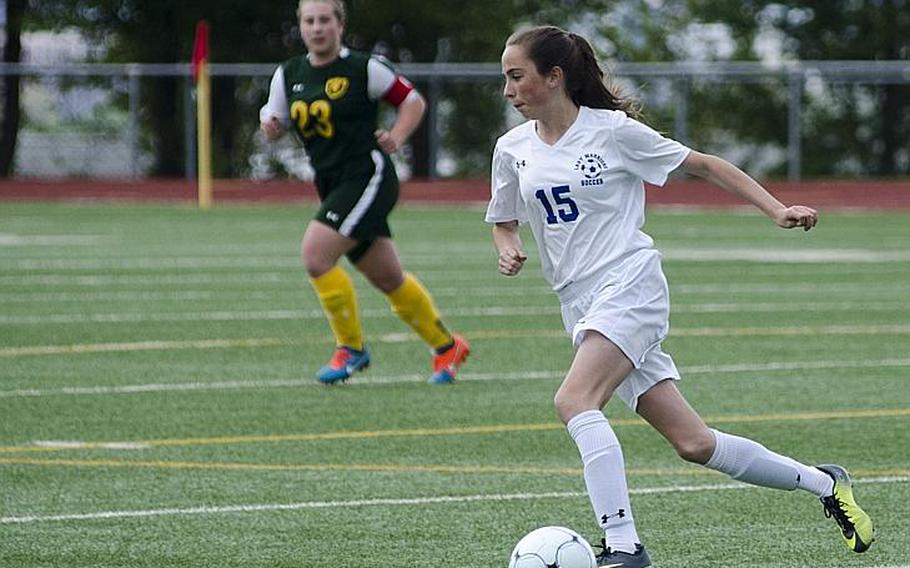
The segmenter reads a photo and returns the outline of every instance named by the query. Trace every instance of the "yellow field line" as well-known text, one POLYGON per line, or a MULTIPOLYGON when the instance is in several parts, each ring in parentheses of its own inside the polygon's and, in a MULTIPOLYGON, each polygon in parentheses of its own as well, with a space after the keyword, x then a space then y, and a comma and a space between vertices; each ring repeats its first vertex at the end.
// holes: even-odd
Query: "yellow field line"
MULTIPOLYGON (((334 339, 325 335, 294 338, 262 338, 171 341, 152 341, 86 344, 21 346, 0 348, 0 357, 12 357, 27 356, 158 350, 269 347, 332 343, 334 339)), ((755 327, 732 327, 673 328, 669 337, 780 336, 839 335, 885 335, 910 333, 910 325, 895 324, 891 325, 833 325, 811 326, 755 327)), ((564 331, 559 329, 526 330, 476 330, 466 334, 470 339, 500 339, 550 337, 567 337, 564 331)), ((377 337, 373 340, 380 343, 387 342, 397 343, 418 338, 409 334, 394 333, 377 337)))
MULTIPOLYGON (((237 436, 179 439, 162 439, 134 443, 156 447, 218 445, 290 442, 325 441, 347 439, 369 439, 395 437, 422 437, 456 435, 489 434, 563 429, 563 425, 556 423, 541 423, 539 424, 522 424, 458 427, 430 429, 395 429, 375 431, 347 431, 303 434, 237 436)), ((0 453, 37 452, 55 452, 74 448, 44 446, 14 446, 12 447, 0 447, 0 453)), ((111 442, 86 442, 75 449, 103 449, 111 442)), ((613 423, 638 423, 637 418, 620 421, 614 420, 613 423)))
MULTIPOLYGON (((580 475, 581 468, 547 468, 527 466, 470 466, 448 465, 392 464, 271 464, 158 461, 98 460, 7 458, 0 458, 0 465, 35 465, 89 467, 121 467, 187 469, 251 471, 333 471, 337 470, 373 472, 455 473, 490 474, 580 475)), ((635 470, 636 474, 665 475, 665 470, 643 470, 635 470)), ((685 474, 680 469, 680 475, 685 474)))
MULTIPOLYGON (((132 441, 117 443, 155 447, 197 446, 339 440, 346 439, 355 440, 400 437, 423 437, 457 435, 497 434, 503 433, 561 430, 565 427, 559 423, 530 423, 442 428, 395 429, 371 431, 352 431, 275 435, 236 436, 132 441)), ((903 417, 910 416, 910 408, 826 411, 785 414, 779 413, 760 415, 726 415, 704 418, 710 424, 734 423, 777 422, 903 417)), ((46 453, 73 450, 110 449, 111 441, 103 442, 87 442, 68 447, 38 446, 22 446, 0 447, 0 453, 46 453)), ((638 418, 626 419, 611 419, 612 424, 620 426, 645 426, 645 422, 638 418)))
POLYGON ((894 408, 890 409, 879 409, 857 410, 829 411, 810 412, 789 414, 785 413, 780 413, 760 415, 730 415, 704 418, 707 423, 738 423, 761 422, 790 421, 805 421, 839 419, 877 418, 910 416, 910 408, 894 408))

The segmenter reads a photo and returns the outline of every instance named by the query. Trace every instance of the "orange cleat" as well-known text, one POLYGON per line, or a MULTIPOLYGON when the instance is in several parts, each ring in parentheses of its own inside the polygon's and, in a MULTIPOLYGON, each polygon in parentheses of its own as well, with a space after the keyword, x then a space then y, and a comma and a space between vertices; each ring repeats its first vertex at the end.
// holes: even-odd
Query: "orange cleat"
POLYGON ((465 361, 470 353, 470 347, 467 341, 462 337, 458 335, 453 335, 453 345, 442 353, 434 356, 432 362, 433 374, 428 381, 431 384, 446 384, 453 383, 459 368, 465 361))

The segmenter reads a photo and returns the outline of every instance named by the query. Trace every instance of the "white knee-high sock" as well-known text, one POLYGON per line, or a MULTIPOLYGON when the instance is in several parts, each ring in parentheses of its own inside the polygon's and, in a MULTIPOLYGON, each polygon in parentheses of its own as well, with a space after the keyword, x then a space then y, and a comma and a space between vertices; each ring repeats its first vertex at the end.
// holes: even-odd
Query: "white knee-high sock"
POLYGON ((754 485, 787 490, 802 489, 821 497, 830 495, 833 490, 833 480, 828 475, 814 467, 804 465, 788 457, 772 452, 760 444, 748 439, 713 430, 716 441, 715 451, 705 466, 727 474, 733 478, 754 485))
POLYGON ((633 519, 625 473, 623 454, 618 439, 604 414, 598 410, 590 410, 577 415, 568 422, 567 429, 579 449, 584 467, 584 476, 588 494, 595 513, 596 520, 604 530, 607 543, 613 550, 633 553, 639 540, 633 519))

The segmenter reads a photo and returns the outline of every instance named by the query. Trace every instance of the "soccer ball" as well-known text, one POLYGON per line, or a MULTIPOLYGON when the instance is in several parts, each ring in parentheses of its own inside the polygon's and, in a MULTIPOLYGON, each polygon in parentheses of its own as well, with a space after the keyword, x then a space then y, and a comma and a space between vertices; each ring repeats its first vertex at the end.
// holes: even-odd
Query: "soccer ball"
POLYGON ((590 545, 584 538, 574 531, 563 527, 549 526, 536 529, 525 536, 518 542, 511 554, 509 568, 596 568, 597 564, 595 555, 590 545))

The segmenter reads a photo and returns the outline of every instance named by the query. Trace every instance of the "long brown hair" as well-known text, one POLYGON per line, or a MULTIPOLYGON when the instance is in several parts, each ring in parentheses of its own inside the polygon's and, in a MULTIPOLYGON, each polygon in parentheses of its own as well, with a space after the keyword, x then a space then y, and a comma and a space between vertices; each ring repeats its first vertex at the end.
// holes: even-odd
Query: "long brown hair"
POLYGON ((617 88, 608 86, 605 82, 605 75, 589 42, 583 37, 554 26, 540 26, 517 31, 506 42, 507 46, 522 46, 540 74, 545 75, 555 67, 560 67, 564 73, 566 91, 571 100, 578 106, 625 111, 630 117, 637 118, 640 113, 637 104, 632 100, 622 95, 617 88))

